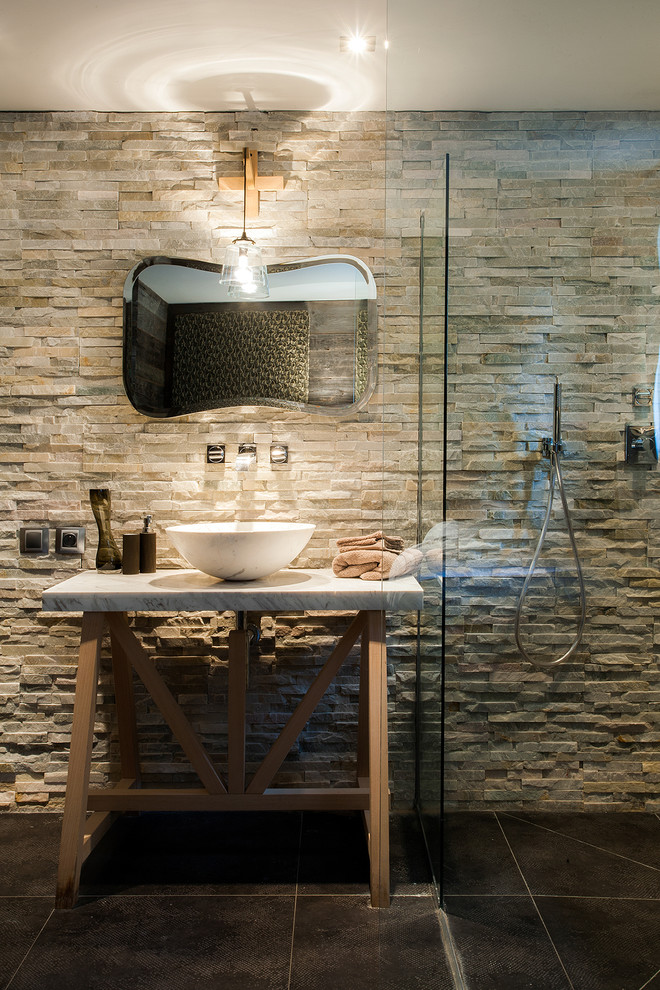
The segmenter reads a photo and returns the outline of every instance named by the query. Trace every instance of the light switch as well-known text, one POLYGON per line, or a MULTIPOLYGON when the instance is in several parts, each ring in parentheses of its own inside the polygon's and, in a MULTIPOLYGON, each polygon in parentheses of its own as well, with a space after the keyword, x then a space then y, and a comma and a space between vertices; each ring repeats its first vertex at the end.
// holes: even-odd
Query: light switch
POLYGON ((34 554, 47 555, 49 551, 49 529, 46 527, 41 528, 37 527, 20 527, 20 550, 21 554, 34 554))

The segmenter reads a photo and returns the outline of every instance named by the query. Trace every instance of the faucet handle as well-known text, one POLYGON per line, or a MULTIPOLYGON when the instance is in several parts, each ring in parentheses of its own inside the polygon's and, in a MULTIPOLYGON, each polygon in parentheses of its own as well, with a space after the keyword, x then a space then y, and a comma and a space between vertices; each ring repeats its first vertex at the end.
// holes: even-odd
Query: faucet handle
POLYGON ((278 443, 272 443, 270 449, 270 463, 284 463, 288 462, 288 447, 286 444, 278 443))

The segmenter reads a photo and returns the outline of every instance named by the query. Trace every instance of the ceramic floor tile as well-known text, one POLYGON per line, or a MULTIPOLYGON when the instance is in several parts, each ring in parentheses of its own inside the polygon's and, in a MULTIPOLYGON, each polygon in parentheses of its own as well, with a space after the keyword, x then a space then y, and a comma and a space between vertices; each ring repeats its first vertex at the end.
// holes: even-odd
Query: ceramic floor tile
POLYGON ((300 893, 351 894, 367 895, 369 890, 369 861, 367 843, 361 814, 349 812, 342 813, 304 812, 303 819, 299 874, 299 889, 300 893))
POLYGON ((453 813, 446 816, 444 823, 442 877, 443 896, 454 894, 527 894, 527 889, 495 815, 491 813, 453 813))
POLYGON ((11 990, 142 990, 198 990, 215 987, 230 990, 287 990, 294 905, 294 897, 186 896, 177 897, 123 896, 84 900, 73 910, 54 912, 11 984, 11 990))
POLYGON ((389 910, 372 910, 366 897, 322 896, 302 896, 298 900, 292 959, 291 990, 433 990, 453 990, 453 982, 444 960, 439 925, 431 897, 395 897, 389 910))
POLYGON ((122 893, 208 893, 295 893, 298 854, 300 841, 300 812, 287 813, 196 813, 192 814, 156 813, 122 817, 84 865, 81 880, 81 894, 122 893))
POLYGON ((603 850, 629 858, 638 863, 660 869, 660 818, 654 814, 638 813, 595 813, 573 814, 551 813, 522 813, 499 814, 502 821, 509 817, 524 820, 574 839, 581 840, 603 850))
MULTIPOLYGON (((303 827, 299 879, 300 893, 351 894, 367 894, 369 890, 369 859, 362 814, 353 812, 341 813, 306 812, 303 817, 303 827)), ((421 831, 415 814, 393 814, 390 820, 390 876, 393 895, 407 893, 431 893, 430 875, 421 831)))
POLYGON ((6 986, 28 952, 50 915, 53 908, 53 899, 37 897, 0 897, 0 989, 6 986))
POLYGON ((428 855, 431 867, 436 880, 440 878, 442 873, 443 851, 443 836, 444 832, 441 822, 439 814, 422 813, 421 818, 421 824, 424 830, 425 842, 428 849, 428 855))
POLYGON ((0 813, 0 895, 33 895, 54 896, 61 827, 61 815, 49 813, 0 813))
POLYGON ((532 894, 564 896, 616 896, 640 898, 660 897, 660 870, 640 865, 615 854, 596 848, 592 845, 549 830, 527 821, 502 815, 499 820, 532 894))
POLYGON ((390 867, 392 892, 393 896, 405 894, 431 894, 431 886, 432 878, 423 836, 417 815, 413 813, 392 814, 390 822, 390 867))
POLYGON ((431 896, 394 896, 390 908, 379 912, 379 970, 381 979, 377 990, 454 990, 454 983, 444 952, 437 909, 431 896))
POLYGON ((448 921, 464 980, 469 990, 570 990, 570 983, 530 897, 487 896, 479 895, 471 897, 449 896, 445 903, 448 921))
POLYGON ((654 978, 660 969, 660 900, 622 900, 610 898, 584 898, 539 897, 537 904, 550 934, 576 990, 638 990, 654 978))

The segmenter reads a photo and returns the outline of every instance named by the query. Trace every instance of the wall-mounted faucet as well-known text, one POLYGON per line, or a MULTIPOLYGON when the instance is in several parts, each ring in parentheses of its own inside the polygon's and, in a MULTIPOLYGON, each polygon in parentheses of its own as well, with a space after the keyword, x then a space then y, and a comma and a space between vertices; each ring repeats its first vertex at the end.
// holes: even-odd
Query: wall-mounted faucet
MULTIPOLYGON (((238 453, 234 462, 234 466, 237 471, 246 471, 257 462, 257 443, 241 443, 238 447, 238 453)), ((228 464, 226 445, 222 444, 208 444, 206 448, 206 463, 211 464, 228 464)), ((270 445, 269 458, 271 464, 287 464, 289 458, 288 445, 277 441, 271 441, 270 445)))
POLYGON ((237 471, 247 471, 254 464, 256 464, 257 456, 257 449, 255 444, 239 443, 238 454, 235 463, 235 467, 237 471))

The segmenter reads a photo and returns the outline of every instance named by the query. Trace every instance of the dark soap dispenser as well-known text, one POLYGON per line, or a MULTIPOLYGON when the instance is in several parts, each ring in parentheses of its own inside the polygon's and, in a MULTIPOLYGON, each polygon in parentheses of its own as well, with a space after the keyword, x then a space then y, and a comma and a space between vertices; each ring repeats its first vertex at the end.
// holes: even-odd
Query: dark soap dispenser
POLYGON ((145 573, 152 573, 156 571, 156 555, 157 551, 156 540, 156 533, 150 529, 152 519, 152 515, 147 515, 144 519, 144 526, 143 530, 140 534, 140 572, 145 573))

